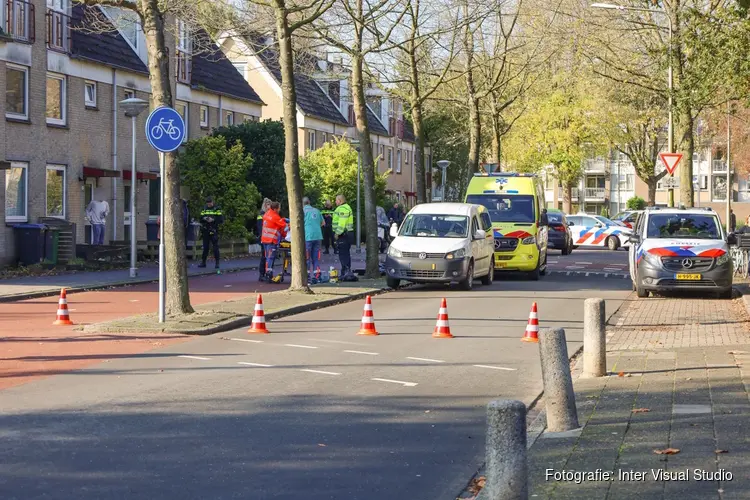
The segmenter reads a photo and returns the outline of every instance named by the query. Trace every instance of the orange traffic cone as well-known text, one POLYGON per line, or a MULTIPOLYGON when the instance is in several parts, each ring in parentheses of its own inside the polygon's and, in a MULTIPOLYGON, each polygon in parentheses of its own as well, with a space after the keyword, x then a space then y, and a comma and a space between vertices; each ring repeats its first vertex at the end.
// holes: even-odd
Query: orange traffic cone
POLYGON ((438 315, 437 320, 436 326, 433 332, 433 338, 454 338, 450 331, 448 316, 447 306, 447 302, 445 298, 443 298, 441 304, 438 315))
POLYGON ((379 335, 375 328, 371 297, 367 295, 364 309, 363 316, 361 322, 361 327, 357 335, 363 335, 374 336, 379 335))
POLYGON ((67 303, 66 289, 62 288, 60 294, 56 320, 52 325, 72 325, 74 324, 70 319, 67 303))
POLYGON ((262 295, 258 294, 253 317, 250 328, 247 333, 269 334, 270 333, 266 326, 265 321, 265 317, 263 307, 262 295))
POLYGON ((532 305, 526 329, 521 341, 526 342, 531 342, 538 343, 538 337, 539 327, 537 309, 537 304, 535 301, 532 305))

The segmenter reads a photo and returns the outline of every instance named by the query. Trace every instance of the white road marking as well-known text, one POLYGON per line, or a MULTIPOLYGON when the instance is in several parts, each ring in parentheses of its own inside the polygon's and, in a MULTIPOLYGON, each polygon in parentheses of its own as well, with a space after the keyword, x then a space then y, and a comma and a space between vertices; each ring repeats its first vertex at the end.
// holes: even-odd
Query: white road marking
POLYGON ((474 367, 491 369, 507 371, 517 371, 517 369, 496 366, 484 365, 473 365, 474 367))
POLYGON ((312 338, 308 340, 323 342, 352 345, 362 345, 361 343, 344 341, 321 339, 312 338))
POLYGON ((417 383, 400 381, 388 379, 378 378, 373 378, 370 380, 392 383, 400 384, 406 387, 414 387, 418 385, 417 383))
POLYGON ((345 350, 342 352, 358 354, 369 355, 374 356, 380 354, 378 353, 370 352, 351 350, 345 350))
POLYGON ((566 266, 566 269, 582 269, 586 266, 566 266))
POLYGON ((585 277, 588 277, 590 274, 591 273, 587 272, 585 273, 585 277))
POLYGON ((178 357, 182 358, 200 360, 209 360, 212 358, 196 356, 186 355, 179 355, 178 357))
POLYGON ((575 264, 582 265, 591 265, 594 263, 590 262, 575 262, 575 264))
POLYGON ((285 346, 292 347, 302 348, 311 349, 316 349, 319 348, 315 346, 311 346, 292 344, 284 344, 285 346))
POLYGON ((230 338, 230 340, 237 341, 253 343, 262 343, 265 341, 259 340, 248 339, 236 338, 230 338))
POLYGON ((619 268, 608 267, 604 267, 603 270, 603 271, 610 272, 618 272, 622 270, 619 268))
POLYGON ((246 362, 238 362, 238 364, 243 365, 259 367, 272 367, 275 365, 262 364, 258 363, 246 362))
POLYGON ((419 361, 432 362, 437 363, 441 363, 445 362, 443 360, 431 359, 427 358, 411 357, 406 357, 406 359, 414 360, 419 361))
POLYGON ((301 371, 312 373, 322 374, 329 375, 338 376, 336 375, 341 375, 341 373, 332 372, 316 370, 308 369, 301 369, 301 371))

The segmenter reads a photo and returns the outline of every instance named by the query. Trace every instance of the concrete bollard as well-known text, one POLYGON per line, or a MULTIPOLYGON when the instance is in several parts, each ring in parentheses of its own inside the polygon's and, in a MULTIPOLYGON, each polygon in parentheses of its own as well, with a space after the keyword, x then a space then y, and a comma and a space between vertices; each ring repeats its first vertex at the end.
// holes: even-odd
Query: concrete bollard
POLYGON ((567 350, 565 333, 564 329, 558 328, 556 329, 545 329, 539 336, 540 340, 539 344, 544 390, 544 397, 546 408, 547 428, 548 432, 562 432, 572 430, 579 427, 571 374, 567 350))
POLYGON ((605 318, 605 300, 598 298, 585 299, 584 306, 584 325, 583 342, 584 346, 583 373, 583 377, 601 377, 606 375, 606 341, 605 318))
POLYGON ((487 493, 482 498, 488 500, 524 500, 528 499, 527 476, 527 463, 526 448, 527 444, 526 423, 526 407, 522 402, 513 400, 497 400, 489 403, 487 409, 486 473, 486 482, 482 493, 487 493))

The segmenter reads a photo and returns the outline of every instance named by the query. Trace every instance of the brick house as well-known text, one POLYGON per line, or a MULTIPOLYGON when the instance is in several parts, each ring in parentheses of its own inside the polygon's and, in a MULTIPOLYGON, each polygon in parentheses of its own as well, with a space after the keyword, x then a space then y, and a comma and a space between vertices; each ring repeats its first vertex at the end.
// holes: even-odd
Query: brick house
MULTIPOLYGON (((146 111, 137 118, 136 152, 137 178, 132 180, 131 169, 132 124, 116 104, 129 97, 150 98, 145 40, 136 16, 129 12, 111 8, 72 6, 70 0, 4 0, 0 14, 0 91, 6 96, 0 103, 0 162, 5 189, 0 191, 5 227, 0 233, 0 263, 10 263, 16 259, 12 226, 16 223, 61 220, 75 224, 75 239, 79 244, 90 242, 91 232, 85 218, 85 208, 91 199, 105 200, 111 205, 104 242, 129 240, 130 182, 137 182, 137 209, 138 239, 145 239, 145 220, 158 216, 159 177, 157 155, 144 138, 146 111)), ((176 108, 187 122, 189 139, 208 134, 211 128, 226 123, 260 118, 263 102, 216 47, 194 51, 192 43, 195 34, 189 34, 183 23, 174 23, 176 36, 169 36, 172 75, 176 108)))

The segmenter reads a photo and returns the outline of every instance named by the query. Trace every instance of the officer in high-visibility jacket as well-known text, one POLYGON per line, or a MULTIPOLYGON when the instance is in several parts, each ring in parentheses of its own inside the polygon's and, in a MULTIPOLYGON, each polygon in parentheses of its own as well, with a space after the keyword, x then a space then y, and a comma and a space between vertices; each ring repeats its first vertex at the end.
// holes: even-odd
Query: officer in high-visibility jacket
POLYGON ((287 222, 279 215, 280 203, 275 201, 270 203, 269 209, 265 213, 263 217, 263 225, 261 237, 261 244, 265 247, 266 267, 265 279, 270 282, 273 280, 273 268, 276 255, 282 235, 282 231, 287 227, 287 222))
POLYGON ((259 281, 263 281, 265 277, 266 267, 265 246, 260 240, 262 235, 263 223, 263 216, 269 209, 271 202, 269 198, 264 198, 261 208, 256 221, 256 234, 261 246, 261 251, 259 265, 259 281))
POLYGON ((344 195, 338 194, 335 200, 337 207, 333 214, 332 221, 333 231, 341 265, 341 278, 351 273, 351 264, 350 247, 352 243, 354 222, 353 213, 351 207, 346 202, 344 195))
POLYGON ((209 246, 213 245, 213 253, 215 261, 215 268, 218 272, 220 268, 220 261, 219 240, 218 233, 219 227, 224 221, 223 211, 215 206, 212 197, 206 198, 206 204, 200 215, 200 220, 203 244, 202 262, 198 267, 206 267, 206 263, 209 251, 209 246))

